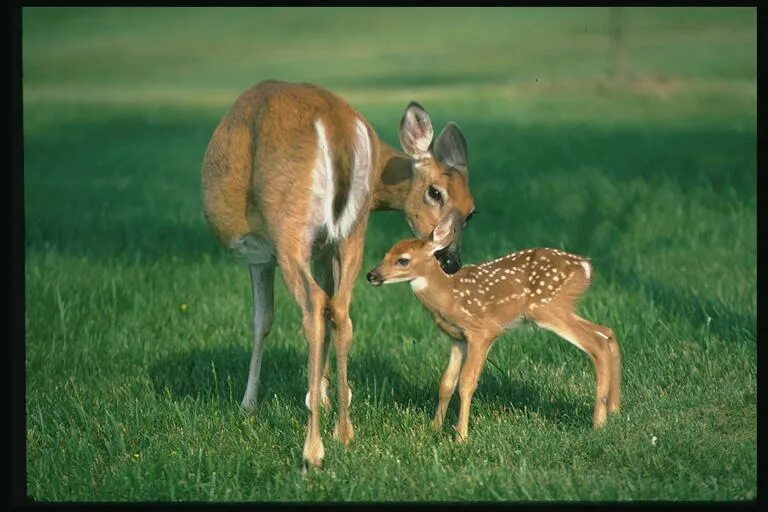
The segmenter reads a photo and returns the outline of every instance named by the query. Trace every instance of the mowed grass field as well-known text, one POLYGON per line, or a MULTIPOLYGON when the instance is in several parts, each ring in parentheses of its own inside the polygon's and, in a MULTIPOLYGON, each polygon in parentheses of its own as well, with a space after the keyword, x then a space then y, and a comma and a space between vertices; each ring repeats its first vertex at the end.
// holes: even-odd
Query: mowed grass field
MULTIPOLYGON (((608 9, 137 9, 27 9, 22 10, 25 249, 26 491, 34 501, 346 501, 747 500, 756 498, 756 9, 634 8, 623 13, 628 72, 624 81, 611 82, 608 9), (251 352, 250 287, 247 270, 217 245, 204 222, 200 197, 200 165, 211 133, 241 90, 267 78, 316 82, 342 95, 370 120, 383 139, 396 145, 396 129, 407 102, 416 99, 428 109, 438 131, 449 120, 459 123, 468 141, 471 185, 478 212, 464 235, 463 260, 476 263, 525 247, 550 246, 591 257, 596 276, 579 309, 585 317, 615 329, 623 353, 624 407, 600 432, 591 430, 594 376, 588 357, 555 335, 525 325, 497 340, 473 401, 468 442, 455 445, 456 395, 441 433, 429 428, 450 346, 405 284, 375 289, 359 277, 352 307, 355 339, 350 358, 351 410, 356 436, 348 451, 331 437, 334 412, 324 415, 325 469, 300 475, 305 424, 306 358, 299 311, 277 275, 275 322, 265 348, 258 412, 252 416, 239 410, 251 352)), ((411 236, 404 217, 395 211, 372 213, 362 270, 370 270, 394 241, 411 236)))

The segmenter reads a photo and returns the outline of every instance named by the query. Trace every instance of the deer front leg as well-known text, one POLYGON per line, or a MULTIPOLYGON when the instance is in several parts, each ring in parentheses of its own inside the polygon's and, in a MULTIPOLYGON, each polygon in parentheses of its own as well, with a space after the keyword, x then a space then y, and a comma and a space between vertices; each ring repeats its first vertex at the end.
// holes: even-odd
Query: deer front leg
POLYGON ((245 410, 252 411, 256 409, 258 388, 260 379, 264 341, 270 330, 273 316, 274 263, 266 263, 258 265, 251 264, 250 269, 253 296, 252 315, 253 337, 253 345, 246 390, 241 405, 245 410))
POLYGON ((433 429, 437 431, 441 428, 445 417, 450 399, 454 392, 459 378, 459 373, 463 361, 467 351, 467 345, 465 341, 453 340, 449 362, 444 372, 440 382, 439 391, 439 400, 435 415, 432 424, 433 429))
POLYGON ((349 414, 352 393, 348 383, 347 374, 348 355, 353 339, 353 325, 349 315, 349 307, 355 280, 361 268, 366 219, 361 219, 354 232, 339 245, 338 264, 334 266, 334 271, 338 284, 335 295, 331 299, 329 307, 333 332, 333 340, 336 358, 337 387, 338 397, 338 416, 333 435, 340 440, 344 445, 348 445, 355 436, 349 414))
POLYGON ((478 380, 483 368, 487 354, 492 343, 493 339, 489 337, 468 337, 467 344, 467 353, 466 358, 461 370, 459 385, 460 407, 459 417, 456 428, 456 442, 462 442, 466 440, 468 432, 468 424, 470 408, 473 395, 477 387, 478 380))

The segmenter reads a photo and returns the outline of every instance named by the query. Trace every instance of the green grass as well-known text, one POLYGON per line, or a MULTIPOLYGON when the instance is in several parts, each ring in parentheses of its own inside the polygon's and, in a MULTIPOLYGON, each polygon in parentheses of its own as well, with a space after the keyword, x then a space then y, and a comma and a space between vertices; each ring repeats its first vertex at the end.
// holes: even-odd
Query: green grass
MULTIPOLYGON (((630 9, 625 15, 630 76, 619 85, 603 78, 610 68, 606 9, 346 9, 28 9, 23 9, 27 494, 35 501, 600 500, 740 500, 756 498, 756 18, 754 9, 630 9), (402 109, 411 98, 425 104, 437 126, 454 119, 463 129, 469 144, 471 184, 479 214, 465 233, 463 259, 472 263, 532 245, 560 247, 592 257, 597 278, 580 306, 585 316, 616 330, 624 360, 624 407, 601 432, 590 430, 594 377, 587 357, 554 335, 526 326, 503 336, 492 350, 473 403, 469 443, 454 445, 450 427, 458 416, 455 397, 442 433, 429 431, 439 381, 450 347, 405 285, 374 289, 359 278, 352 307, 356 339, 349 359, 356 438, 348 451, 331 438, 333 412, 324 417, 326 468, 303 477, 299 471, 305 424, 306 356, 298 309, 278 278, 275 322, 265 350, 258 415, 239 411, 250 353, 248 273, 216 244, 201 216, 199 168, 211 132, 240 90, 266 78, 312 81, 338 91, 368 117, 383 138, 393 144, 402 109)), ((370 269, 393 241, 410 235, 402 215, 386 212, 372 214, 363 268, 370 269)))

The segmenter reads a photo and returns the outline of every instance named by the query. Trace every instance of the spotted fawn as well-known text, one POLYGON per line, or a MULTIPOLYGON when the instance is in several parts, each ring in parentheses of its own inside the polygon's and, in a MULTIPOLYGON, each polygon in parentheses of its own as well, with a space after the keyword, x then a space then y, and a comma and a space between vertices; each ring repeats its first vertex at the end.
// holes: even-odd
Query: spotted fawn
POLYGON ((621 371, 620 350, 612 329, 586 320, 574 312, 575 303, 589 287, 593 267, 588 259, 555 249, 535 248, 521 250, 479 265, 466 265, 454 274, 444 273, 434 255, 452 242, 453 230, 449 223, 441 222, 427 239, 411 239, 398 242, 386 254, 383 259, 366 277, 373 286, 408 281, 420 302, 431 312, 437 324, 453 341, 449 363, 440 381, 439 401, 433 422, 435 430, 442 426, 448 404, 458 382, 460 401, 460 409, 455 438, 459 441, 466 439, 471 401, 489 350, 500 334, 527 319, 563 338, 585 352, 593 362, 596 379, 596 399, 593 418, 593 428, 602 428, 608 414, 618 411, 620 403, 621 371))

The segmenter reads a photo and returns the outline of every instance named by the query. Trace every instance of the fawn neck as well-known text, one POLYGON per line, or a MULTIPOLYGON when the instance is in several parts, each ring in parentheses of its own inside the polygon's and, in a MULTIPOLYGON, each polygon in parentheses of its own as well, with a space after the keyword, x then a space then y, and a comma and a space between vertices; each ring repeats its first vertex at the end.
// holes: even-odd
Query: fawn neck
POLYGON ((452 300, 451 291, 456 279, 459 279, 464 273, 464 268, 453 274, 447 274, 443 272, 437 259, 433 257, 427 262, 423 264, 419 270, 417 278, 411 281, 411 286, 418 299, 430 310, 434 312, 450 309, 452 300))

